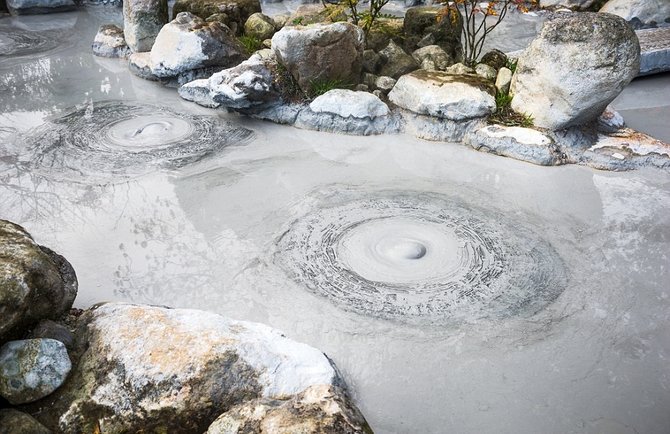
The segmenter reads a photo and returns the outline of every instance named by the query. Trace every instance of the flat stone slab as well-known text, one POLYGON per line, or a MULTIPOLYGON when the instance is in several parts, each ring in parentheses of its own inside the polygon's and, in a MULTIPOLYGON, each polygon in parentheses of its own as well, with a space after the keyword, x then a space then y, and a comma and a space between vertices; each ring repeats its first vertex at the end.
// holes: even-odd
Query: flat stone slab
POLYGON ((639 76, 649 75, 663 72, 670 71, 670 26, 663 28, 659 28, 639 30, 636 32, 641 45, 641 63, 639 76))

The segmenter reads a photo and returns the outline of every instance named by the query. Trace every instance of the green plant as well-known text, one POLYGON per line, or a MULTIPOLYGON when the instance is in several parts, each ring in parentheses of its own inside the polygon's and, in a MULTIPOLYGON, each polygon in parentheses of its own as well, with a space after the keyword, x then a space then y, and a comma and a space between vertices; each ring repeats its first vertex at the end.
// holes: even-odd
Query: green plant
POLYGON ((528 128, 534 125, 533 117, 525 113, 518 113, 511 108, 511 102, 513 98, 508 92, 502 92, 498 91, 495 98, 496 102, 496 110, 493 115, 489 117, 489 123, 510 126, 515 126, 528 128))
POLYGON ((337 79, 327 79, 325 80, 315 80, 310 83, 310 89, 309 96, 312 98, 316 97, 334 89, 348 89, 352 87, 352 85, 343 80, 337 79))
POLYGON ((514 74, 516 71, 518 63, 518 59, 514 58, 508 58, 505 66, 514 74))
POLYGON ((481 54, 486 38, 504 19, 510 9, 515 8, 523 11, 527 11, 529 7, 534 6, 538 4, 538 0, 491 0, 487 2, 481 2, 481 0, 455 0, 456 7, 463 18, 462 40, 463 48, 463 63, 469 66, 475 66, 481 54))
POLYGON ((238 39, 248 53, 251 54, 263 48, 263 42, 257 38, 252 36, 242 35, 238 39))

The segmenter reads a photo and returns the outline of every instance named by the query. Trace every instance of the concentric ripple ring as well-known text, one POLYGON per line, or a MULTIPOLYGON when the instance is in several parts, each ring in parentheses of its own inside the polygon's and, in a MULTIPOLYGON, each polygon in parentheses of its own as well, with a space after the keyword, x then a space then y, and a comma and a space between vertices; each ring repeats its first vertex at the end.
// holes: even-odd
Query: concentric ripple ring
POLYGON ((321 207, 296 220, 278 240, 274 261, 296 281, 318 295, 326 296, 341 307, 366 315, 417 323, 458 323, 490 318, 503 318, 515 315, 532 315, 553 301, 567 286, 567 274, 563 261, 549 242, 536 233, 501 213, 472 206, 459 199, 432 193, 395 191, 360 194, 337 204, 321 207))
POLYGON ((62 175, 69 177, 80 175, 87 179, 117 177, 121 175, 138 175, 146 172, 154 166, 174 168, 201 160, 229 146, 246 143, 253 135, 250 130, 236 126, 216 116, 197 115, 177 112, 165 107, 146 104, 116 101, 95 102, 87 107, 73 110, 29 132, 25 149, 29 150, 23 159, 36 170, 50 177, 62 175))

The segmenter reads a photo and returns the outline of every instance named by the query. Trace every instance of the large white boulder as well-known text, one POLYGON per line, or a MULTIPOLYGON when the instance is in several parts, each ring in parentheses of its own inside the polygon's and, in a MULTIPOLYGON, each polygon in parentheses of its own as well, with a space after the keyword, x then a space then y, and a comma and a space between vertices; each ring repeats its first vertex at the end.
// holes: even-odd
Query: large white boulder
MULTIPOLYGON (((328 358, 315 348, 291 340, 278 331, 261 324, 233 320, 208 312, 117 303, 111 303, 91 309, 81 318, 77 339, 84 351, 66 384, 56 392, 51 405, 34 413, 47 427, 63 433, 102 432, 146 432, 203 433, 215 419, 233 407, 254 400, 288 400, 313 387, 321 386, 338 390, 329 397, 332 407, 340 400, 348 398, 341 387, 342 381, 328 358), (57 428, 47 424, 57 419, 57 428)), ((366 426, 365 420, 350 402, 345 415, 358 428, 366 426)))
POLYGON ((642 24, 651 24, 652 22, 659 24, 670 23, 670 1, 666 0, 610 0, 599 10, 601 12, 614 14, 620 16, 629 22, 637 18, 642 24))
POLYGON ((560 14, 545 23, 540 34, 521 55, 511 85, 511 92, 514 96, 511 106, 515 111, 532 115, 536 126, 557 130, 594 121, 638 73, 640 66, 640 46, 634 31, 626 21, 615 15, 585 12, 577 14, 560 14))
POLYGON ((363 52, 365 45, 365 38, 362 28, 343 21, 331 24, 317 24, 306 26, 284 27, 272 37, 272 49, 278 60, 291 74, 297 81, 300 88, 307 92, 311 92, 315 84, 332 81, 354 84, 358 82, 362 67, 363 52))
POLYGON ((495 111, 495 88, 485 80, 477 76, 465 75, 453 75, 436 71, 417 70, 400 78, 388 96, 390 101, 400 107, 417 114, 458 121, 486 117, 495 111))
POLYGON ((206 22, 200 18, 188 12, 182 12, 177 15, 174 20, 164 26, 160 31, 151 49, 150 60, 152 73, 159 77, 169 77, 176 76, 186 71, 215 66, 228 67, 234 66, 244 59, 244 49, 227 27, 218 22, 206 22))

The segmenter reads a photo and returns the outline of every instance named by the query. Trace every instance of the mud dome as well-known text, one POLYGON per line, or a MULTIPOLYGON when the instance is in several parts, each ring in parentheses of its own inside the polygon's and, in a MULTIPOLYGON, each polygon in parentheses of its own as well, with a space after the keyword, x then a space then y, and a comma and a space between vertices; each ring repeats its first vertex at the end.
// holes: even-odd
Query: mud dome
POLYGON ((376 193, 368 192, 338 194, 337 198, 348 202, 338 205, 321 204, 315 211, 296 221, 278 242, 279 250, 274 258, 293 278, 318 294, 326 296, 341 306, 365 315, 377 316, 410 322, 453 323, 490 317, 503 318, 511 315, 535 313, 556 298, 565 288, 567 278, 563 263, 553 248, 538 235, 512 222, 502 214, 492 210, 484 210, 456 199, 435 194, 400 191, 376 193))
POLYGON ((80 175, 86 178, 115 175, 136 175, 146 172, 151 166, 178 167, 200 160, 228 146, 243 144, 254 135, 250 130, 235 126, 214 116, 205 116, 176 113, 165 107, 136 103, 107 101, 93 104, 72 111, 30 132, 26 141, 27 156, 21 158, 25 163, 49 177, 80 175))

